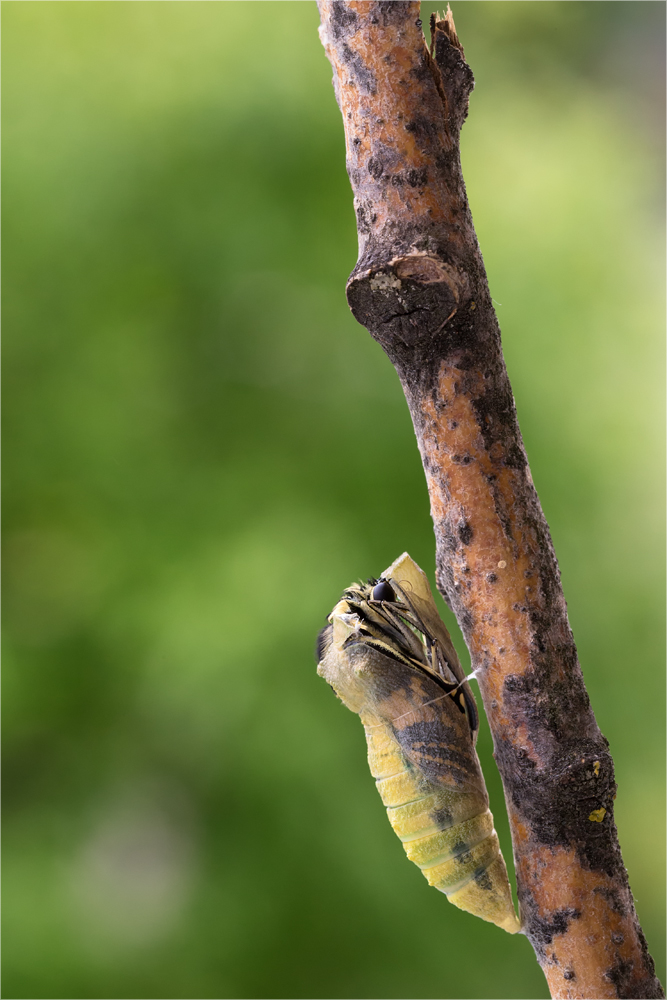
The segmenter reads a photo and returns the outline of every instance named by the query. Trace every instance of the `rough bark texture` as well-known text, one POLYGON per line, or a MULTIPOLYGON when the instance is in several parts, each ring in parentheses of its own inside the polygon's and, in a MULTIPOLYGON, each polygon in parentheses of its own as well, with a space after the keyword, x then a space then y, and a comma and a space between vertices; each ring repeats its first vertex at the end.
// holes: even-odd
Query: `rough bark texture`
POLYGON ((501 349, 500 334, 466 196, 459 155, 459 135, 474 82, 450 16, 432 23, 431 53, 424 42, 418 3, 321 0, 322 39, 334 70, 334 85, 345 128, 348 170, 355 197, 360 257, 346 288, 352 312, 384 349, 398 372, 409 405, 427 479, 436 536, 438 587, 455 613, 469 647, 489 721, 509 811, 523 927, 547 976, 554 998, 651 998, 664 996, 635 913, 613 819, 615 785, 612 758, 591 710, 569 624, 552 542, 529 471, 501 349))

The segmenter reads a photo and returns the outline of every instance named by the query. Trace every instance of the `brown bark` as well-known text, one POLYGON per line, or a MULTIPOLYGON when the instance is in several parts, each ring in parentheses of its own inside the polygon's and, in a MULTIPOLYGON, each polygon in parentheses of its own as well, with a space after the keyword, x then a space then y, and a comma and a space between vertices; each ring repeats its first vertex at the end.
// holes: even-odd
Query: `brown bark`
POLYGON ((585 688, 568 619, 550 534, 531 479, 501 348, 499 330, 465 192, 459 157, 459 135, 474 82, 450 15, 434 24, 431 54, 423 39, 418 3, 320 0, 322 39, 334 71, 334 84, 345 127, 348 171, 355 197, 360 256, 346 290, 353 314, 382 346, 397 369, 407 398, 427 478, 436 537, 438 586, 461 625, 476 670, 508 804, 523 929, 534 947, 555 998, 651 998, 664 996, 637 919, 613 820, 614 772, 607 742, 598 729, 585 688))

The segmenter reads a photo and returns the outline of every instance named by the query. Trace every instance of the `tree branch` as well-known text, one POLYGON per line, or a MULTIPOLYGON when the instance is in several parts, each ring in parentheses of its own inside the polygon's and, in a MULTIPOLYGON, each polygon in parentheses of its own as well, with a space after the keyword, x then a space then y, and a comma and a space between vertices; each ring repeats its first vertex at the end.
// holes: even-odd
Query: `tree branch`
POLYGON ((398 372, 410 409, 428 483, 437 547, 437 580, 440 591, 456 615, 469 648, 493 736, 496 760, 503 780, 511 826, 523 929, 532 943, 555 998, 651 998, 664 996, 637 919, 612 817, 615 786, 612 758, 591 710, 568 620, 551 538, 530 475, 501 348, 499 330, 465 192, 459 157, 459 135, 474 82, 450 15, 433 22, 430 53, 422 33, 418 3, 320 0, 321 36, 334 71, 334 84, 345 127, 348 171, 355 197, 360 256, 346 291, 352 312, 384 349, 398 372))

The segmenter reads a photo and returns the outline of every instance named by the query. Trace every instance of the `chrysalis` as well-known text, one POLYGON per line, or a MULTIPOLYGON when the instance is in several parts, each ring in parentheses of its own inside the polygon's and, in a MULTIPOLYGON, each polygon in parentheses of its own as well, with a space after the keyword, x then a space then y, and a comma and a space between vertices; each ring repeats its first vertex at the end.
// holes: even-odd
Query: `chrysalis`
POLYGON ((392 826, 403 843, 408 857, 420 867, 430 884, 443 891, 453 904, 515 934, 520 928, 514 909, 505 864, 493 825, 485 783, 474 746, 478 727, 476 706, 445 625, 439 617, 426 576, 405 552, 385 571, 380 580, 350 587, 332 612, 318 640, 318 673, 326 679, 346 706, 361 716, 367 739, 369 765, 392 826))

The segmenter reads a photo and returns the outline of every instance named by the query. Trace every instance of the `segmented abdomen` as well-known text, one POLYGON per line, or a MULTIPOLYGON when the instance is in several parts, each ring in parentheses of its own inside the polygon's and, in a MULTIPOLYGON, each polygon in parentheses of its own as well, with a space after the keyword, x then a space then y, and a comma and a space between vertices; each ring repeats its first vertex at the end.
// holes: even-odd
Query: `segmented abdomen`
MULTIPOLYGON (((434 780, 408 758, 396 735, 393 725, 374 716, 363 718, 367 741, 369 765, 394 830, 402 841, 408 857, 420 868, 430 884, 446 894, 456 906, 498 924, 511 933, 519 929, 510 894, 506 870, 483 786, 476 791, 457 787, 456 772, 448 761, 451 781, 443 780, 442 773, 434 780)), ((425 751, 421 743, 415 751, 418 757, 425 751)), ((441 744, 437 749, 446 754, 449 748, 441 744)), ((456 759, 456 750, 452 746, 451 753, 456 759)), ((400 739, 405 742, 404 728, 400 739)))

